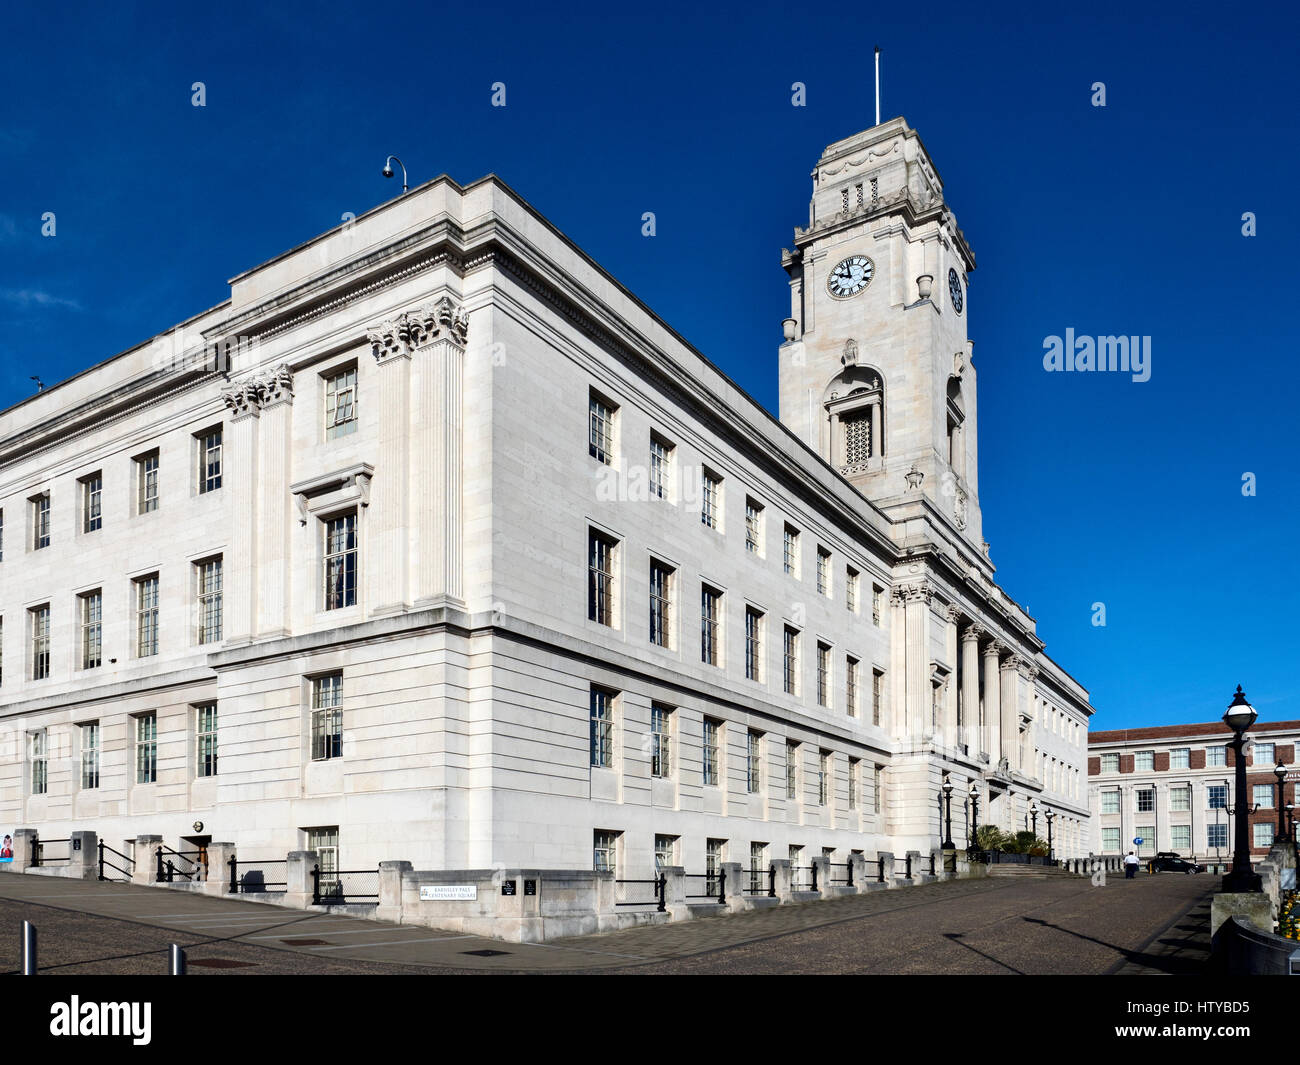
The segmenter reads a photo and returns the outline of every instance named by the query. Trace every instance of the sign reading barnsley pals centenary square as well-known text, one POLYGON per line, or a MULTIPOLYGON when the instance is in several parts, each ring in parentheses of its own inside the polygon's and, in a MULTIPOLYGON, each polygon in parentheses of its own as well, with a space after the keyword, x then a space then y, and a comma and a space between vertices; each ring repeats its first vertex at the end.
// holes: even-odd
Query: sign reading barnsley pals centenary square
POLYGON ((477 899, 477 886, 470 884, 455 884, 451 885, 420 885, 420 901, 442 901, 446 900, 461 901, 473 901, 477 899))

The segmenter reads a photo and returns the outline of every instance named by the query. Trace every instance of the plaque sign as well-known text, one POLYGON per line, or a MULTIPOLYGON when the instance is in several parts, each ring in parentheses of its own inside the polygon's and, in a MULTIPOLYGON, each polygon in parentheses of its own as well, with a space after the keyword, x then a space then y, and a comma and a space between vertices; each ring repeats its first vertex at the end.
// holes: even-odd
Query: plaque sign
POLYGON ((471 884, 448 884, 444 885, 420 885, 420 901, 475 901, 477 897, 477 885, 471 884))

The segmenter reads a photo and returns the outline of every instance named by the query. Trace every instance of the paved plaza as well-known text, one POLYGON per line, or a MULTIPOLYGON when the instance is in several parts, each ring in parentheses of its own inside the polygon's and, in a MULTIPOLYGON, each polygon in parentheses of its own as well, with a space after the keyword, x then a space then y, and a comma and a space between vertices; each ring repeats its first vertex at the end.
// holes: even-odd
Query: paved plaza
POLYGON ((165 971, 167 945, 175 942, 187 949, 191 975, 507 973, 774 974, 1195 974, 1208 958, 1208 905, 1217 877, 1164 875, 1108 879, 1103 887, 1076 877, 988 879, 942 883, 533 945, 506 943, 476 937, 156 888, 32 876, 0 875, 0 966, 16 970, 20 923, 25 917, 38 927, 41 971, 50 974, 157 974, 165 971))

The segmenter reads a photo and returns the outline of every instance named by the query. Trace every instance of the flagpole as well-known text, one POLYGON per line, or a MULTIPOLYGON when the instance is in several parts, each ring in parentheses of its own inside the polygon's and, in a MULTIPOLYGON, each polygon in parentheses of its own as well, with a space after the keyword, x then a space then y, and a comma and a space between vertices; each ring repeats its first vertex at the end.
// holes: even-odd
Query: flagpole
POLYGON ((875 49, 875 124, 878 126, 881 120, 880 113, 880 50, 878 46, 875 49))

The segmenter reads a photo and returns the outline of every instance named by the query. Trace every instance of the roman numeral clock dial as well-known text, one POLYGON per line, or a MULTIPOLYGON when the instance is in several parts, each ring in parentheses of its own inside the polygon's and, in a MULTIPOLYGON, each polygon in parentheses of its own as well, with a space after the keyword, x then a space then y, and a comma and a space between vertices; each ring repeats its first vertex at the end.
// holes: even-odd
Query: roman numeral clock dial
POLYGON ((827 279, 827 285, 830 295, 837 299, 846 299, 856 295, 867 287, 874 275, 874 265, 871 259, 861 255, 855 255, 844 259, 834 267, 827 279))

